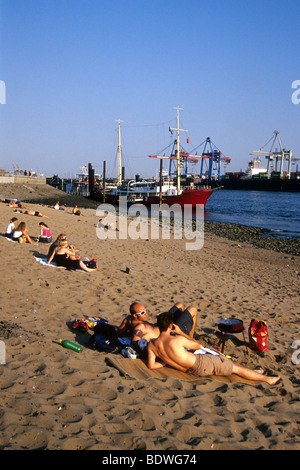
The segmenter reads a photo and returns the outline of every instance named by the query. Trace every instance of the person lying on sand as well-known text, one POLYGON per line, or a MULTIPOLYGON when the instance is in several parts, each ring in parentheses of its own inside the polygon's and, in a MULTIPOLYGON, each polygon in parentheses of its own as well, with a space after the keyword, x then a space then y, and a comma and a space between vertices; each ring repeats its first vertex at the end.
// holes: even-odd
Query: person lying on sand
POLYGON ((65 210, 64 207, 60 206, 60 204, 58 201, 54 206, 50 206, 50 207, 55 209, 58 210, 65 210))
POLYGON ((87 267, 85 263, 80 259, 74 259, 74 255, 75 255, 74 251, 69 248, 67 240, 61 240, 58 247, 56 247, 47 262, 48 266, 53 259, 57 266, 61 266, 66 268, 72 270, 80 269, 87 272, 92 272, 99 271, 101 268, 95 268, 95 269, 87 267))
POLYGON ((178 370, 202 377, 214 375, 228 376, 232 374, 236 374, 240 377, 251 380, 258 380, 273 385, 280 381, 280 376, 270 377, 263 375, 263 371, 256 371, 240 365, 225 357, 206 354, 194 354, 192 351, 200 350, 202 346, 191 337, 179 335, 173 335, 174 329, 172 314, 169 312, 164 312, 157 317, 157 322, 160 333, 158 337, 150 340, 147 350, 148 354, 147 365, 149 369, 158 369, 168 365, 178 370))
POLYGON ((9 203, 9 207, 16 208, 23 208, 24 210, 25 206, 21 203, 19 201, 19 203, 14 201, 10 201, 9 203))
MULTIPOLYGON (((144 305, 137 302, 135 302, 130 305, 130 314, 122 322, 117 331, 118 337, 126 336, 130 336, 132 345, 141 355, 145 355, 145 350, 149 341, 154 338, 158 337, 159 331, 157 324, 152 324, 146 320, 148 319, 146 309, 144 305)), ((178 326, 177 334, 185 334, 191 337, 194 336, 197 318, 197 309, 191 305, 186 309, 182 303, 176 303, 169 311, 172 316, 174 323, 178 326)))
POLYGON ((38 211, 34 211, 26 210, 24 213, 24 214, 32 216, 47 218, 49 218, 49 217, 43 214, 38 211))

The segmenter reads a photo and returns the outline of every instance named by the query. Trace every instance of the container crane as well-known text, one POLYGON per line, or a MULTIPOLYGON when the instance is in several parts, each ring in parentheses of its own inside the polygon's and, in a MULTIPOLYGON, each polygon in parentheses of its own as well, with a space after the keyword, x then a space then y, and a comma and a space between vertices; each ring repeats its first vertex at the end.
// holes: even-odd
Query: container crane
POLYGON ((290 180, 291 174, 291 166, 294 161, 300 160, 300 158, 293 157, 292 150, 287 150, 283 148, 281 139, 278 130, 273 132, 274 135, 267 143, 258 150, 250 153, 250 155, 260 156, 264 156, 268 160, 267 171, 268 177, 270 177, 270 172, 271 162, 275 161, 275 172, 280 173, 280 177, 284 177, 284 164, 287 163, 286 175, 290 180), (261 150, 270 143, 271 139, 272 141, 270 152, 265 152, 261 150), (277 139, 281 151, 273 151, 273 148, 277 139))

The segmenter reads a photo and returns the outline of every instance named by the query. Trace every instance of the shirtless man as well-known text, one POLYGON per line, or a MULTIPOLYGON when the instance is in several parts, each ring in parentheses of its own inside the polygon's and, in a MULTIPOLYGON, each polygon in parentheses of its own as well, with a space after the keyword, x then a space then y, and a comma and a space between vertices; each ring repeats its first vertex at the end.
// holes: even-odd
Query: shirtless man
POLYGON ((151 324, 147 320, 147 313, 146 309, 144 305, 138 302, 135 302, 130 305, 130 315, 126 316, 121 323, 121 324, 117 330, 118 337, 123 337, 127 336, 132 337, 134 333, 135 328, 141 324, 146 326, 151 324))
POLYGON ((49 218, 49 217, 43 214, 38 211, 34 211, 26 210, 25 213, 27 215, 36 216, 38 217, 49 218))
MULTIPOLYGON (((126 336, 130 336, 132 341, 132 345, 142 356, 142 354, 150 340, 159 336, 159 329, 157 324, 151 324, 148 320, 146 308, 142 303, 135 302, 130 305, 130 314, 122 322, 117 331, 118 337, 126 336)), ((197 310, 195 307, 191 306, 185 309, 183 303, 176 303, 170 310, 174 323, 178 326, 177 333, 180 334, 185 334, 193 337, 195 330, 197 318, 197 310)))
POLYGON ((258 380, 273 385, 280 381, 280 376, 272 377, 264 376, 262 371, 256 371, 237 364, 230 360, 222 356, 209 355, 205 354, 194 354, 192 351, 200 350, 202 346, 196 341, 186 335, 171 335, 172 331, 176 331, 172 322, 172 317, 169 312, 161 313, 157 318, 160 333, 159 337, 151 340, 148 345, 148 362, 147 364, 150 369, 158 369, 168 365, 176 369, 202 377, 213 375, 227 375, 235 374, 241 377, 252 380, 258 380), (159 362, 155 359, 159 358, 159 362))

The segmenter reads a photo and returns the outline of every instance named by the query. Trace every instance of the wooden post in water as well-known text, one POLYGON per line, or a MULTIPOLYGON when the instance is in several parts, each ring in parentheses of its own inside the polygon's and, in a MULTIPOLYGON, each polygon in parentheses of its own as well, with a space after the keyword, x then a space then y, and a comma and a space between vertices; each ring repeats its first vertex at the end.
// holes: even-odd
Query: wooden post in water
POLYGON ((103 203, 105 203, 106 193, 106 161, 103 161, 103 203))
POLYGON ((160 187, 159 202, 159 206, 161 206, 162 202, 162 177, 163 165, 163 161, 161 158, 160 163, 160 187))

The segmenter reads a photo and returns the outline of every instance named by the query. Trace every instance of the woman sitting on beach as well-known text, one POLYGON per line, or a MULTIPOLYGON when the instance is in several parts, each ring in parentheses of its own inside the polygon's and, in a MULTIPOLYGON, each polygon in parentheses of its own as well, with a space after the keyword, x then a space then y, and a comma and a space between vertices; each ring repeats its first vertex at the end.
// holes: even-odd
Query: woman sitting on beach
POLYGON ((10 221, 6 228, 6 230, 5 237, 10 238, 12 238, 13 232, 14 232, 16 227, 15 228, 15 223, 18 219, 15 217, 13 217, 10 221))
POLYGON ((88 268, 85 264, 81 259, 74 259, 75 255, 75 250, 69 248, 67 240, 60 241, 59 246, 55 248, 47 263, 49 265, 53 259, 57 266, 62 266, 70 270, 74 270, 79 269, 83 270, 87 272, 99 271, 99 268, 94 269, 92 268, 88 268))
POLYGON ((44 243, 49 243, 53 240, 52 239, 51 233, 49 228, 44 222, 40 222, 39 224, 40 228, 39 242, 44 243))
POLYGON ((18 241, 19 243, 23 243, 28 242, 26 243, 34 244, 34 242, 30 237, 27 231, 27 230, 25 222, 20 222, 20 223, 16 229, 13 233, 12 237, 13 241, 18 241))
POLYGON ((49 217, 43 214, 38 211, 34 211, 26 210, 24 213, 27 215, 35 216, 40 217, 48 218, 49 217))
POLYGON ((65 233, 62 233, 58 235, 56 240, 50 245, 49 250, 47 256, 47 261, 49 260, 51 256, 55 249, 56 248, 59 246, 60 241, 67 240, 67 237, 65 233))

